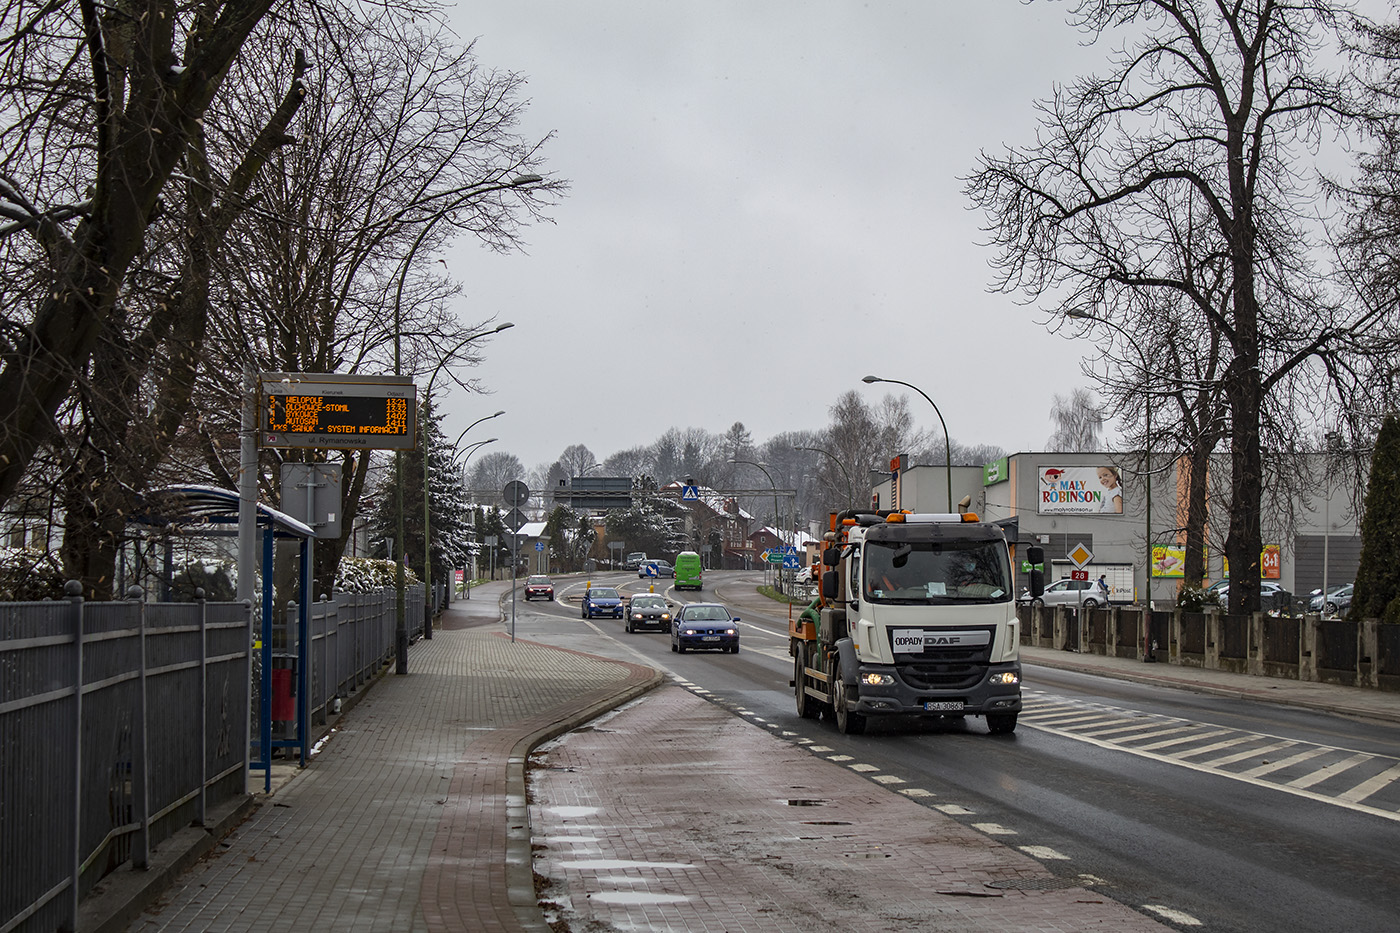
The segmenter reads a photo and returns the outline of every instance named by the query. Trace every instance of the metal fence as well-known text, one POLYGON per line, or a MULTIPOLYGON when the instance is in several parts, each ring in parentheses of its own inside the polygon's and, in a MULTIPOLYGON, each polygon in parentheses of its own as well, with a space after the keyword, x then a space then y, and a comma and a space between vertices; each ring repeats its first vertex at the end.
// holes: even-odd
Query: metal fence
MULTIPOLYGON (((247 603, 149 603, 139 600, 98 603, 75 598, 37 603, 0 603, 0 932, 73 930, 80 898, 107 874, 126 863, 145 868, 151 849, 185 826, 204 824, 209 809, 247 794, 250 713, 257 716, 263 652, 249 653, 255 617, 247 603)), ((337 697, 349 697, 392 661, 395 649, 396 599, 393 589, 363 594, 341 594, 313 605, 308 649, 308 698, 314 719, 322 721, 337 697)), ((412 638, 423 634, 424 587, 406 590, 406 618, 412 638)), ((296 657, 296 606, 292 606, 271 654, 296 657)))
POLYGON ((1019 606, 1023 644, 1142 659, 1150 650, 1155 661, 1236 672, 1400 692, 1400 626, 1375 620, 1353 621, 1324 618, 1316 614, 1295 615, 1264 613, 1236 616, 1215 612, 1153 611, 1151 635, 1144 631, 1144 614, 1139 607, 1076 610, 1065 606, 1039 607, 1019 606))
POLYGON ((73 929, 80 897, 115 867, 127 861, 144 868, 152 848, 184 826, 203 822, 208 808, 244 793, 248 716, 250 607, 244 603, 155 604, 137 600, 91 604, 77 598, 39 603, 0 604, 0 896, 0 931, 73 929))

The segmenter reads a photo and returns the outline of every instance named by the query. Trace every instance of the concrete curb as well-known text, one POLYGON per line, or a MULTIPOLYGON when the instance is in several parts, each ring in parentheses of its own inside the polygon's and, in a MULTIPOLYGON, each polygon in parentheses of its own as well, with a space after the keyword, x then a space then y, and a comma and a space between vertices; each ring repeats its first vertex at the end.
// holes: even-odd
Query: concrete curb
POLYGON ((132 869, 129 864, 107 876, 79 904, 76 928, 81 933, 119 933, 129 927, 160 894, 169 887, 177 876, 198 861, 258 809, 262 800, 252 795, 246 795, 212 810, 209 824, 203 827, 192 826, 179 830, 152 852, 149 866, 145 871, 132 869))

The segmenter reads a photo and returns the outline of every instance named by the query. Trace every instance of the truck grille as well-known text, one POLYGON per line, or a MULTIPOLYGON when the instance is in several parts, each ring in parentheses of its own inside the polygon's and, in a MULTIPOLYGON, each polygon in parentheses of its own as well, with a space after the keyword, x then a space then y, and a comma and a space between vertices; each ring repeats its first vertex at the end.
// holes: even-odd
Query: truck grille
POLYGON ((915 689, 941 691, 946 690, 969 689, 976 686, 987 674, 987 662, 939 663, 924 661, 898 665, 899 674, 906 684, 915 689))

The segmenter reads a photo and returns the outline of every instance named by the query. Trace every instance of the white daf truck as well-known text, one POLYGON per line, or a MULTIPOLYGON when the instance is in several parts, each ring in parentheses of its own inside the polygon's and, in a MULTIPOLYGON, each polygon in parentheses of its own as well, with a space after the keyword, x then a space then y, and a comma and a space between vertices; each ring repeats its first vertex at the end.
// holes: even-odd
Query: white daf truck
MULTIPOLYGON (((1000 526, 980 521, 975 514, 851 511, 833 513, 824 539, 818 599, 790 623, 790 652, 794 659, 794 685, 797 710, 805 718, 831 713, 841 733, 860 734, 872 716, 983 716, 991 734, 1012 733, 1021 707, 1019 629, 1008 545, 1000 526)), ((1028 554, 1033 564, 1041 563, 1036 554, 1028 554)), ((1033 591, 1044 584, 1033 579, 1033 591)))

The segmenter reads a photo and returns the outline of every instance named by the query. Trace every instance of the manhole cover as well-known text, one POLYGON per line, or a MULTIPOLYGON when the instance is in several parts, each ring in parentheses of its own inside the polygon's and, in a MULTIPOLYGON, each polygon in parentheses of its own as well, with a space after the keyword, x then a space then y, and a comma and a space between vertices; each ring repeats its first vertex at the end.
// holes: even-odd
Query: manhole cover
POLYGON ((1027 879, 1010 879, 985 883, 987 887, 1000 890, 1055 890, 1066 889, 1081 886, 1081 882, 1075 879, 1055 878, 1029 878, 1027 879))

